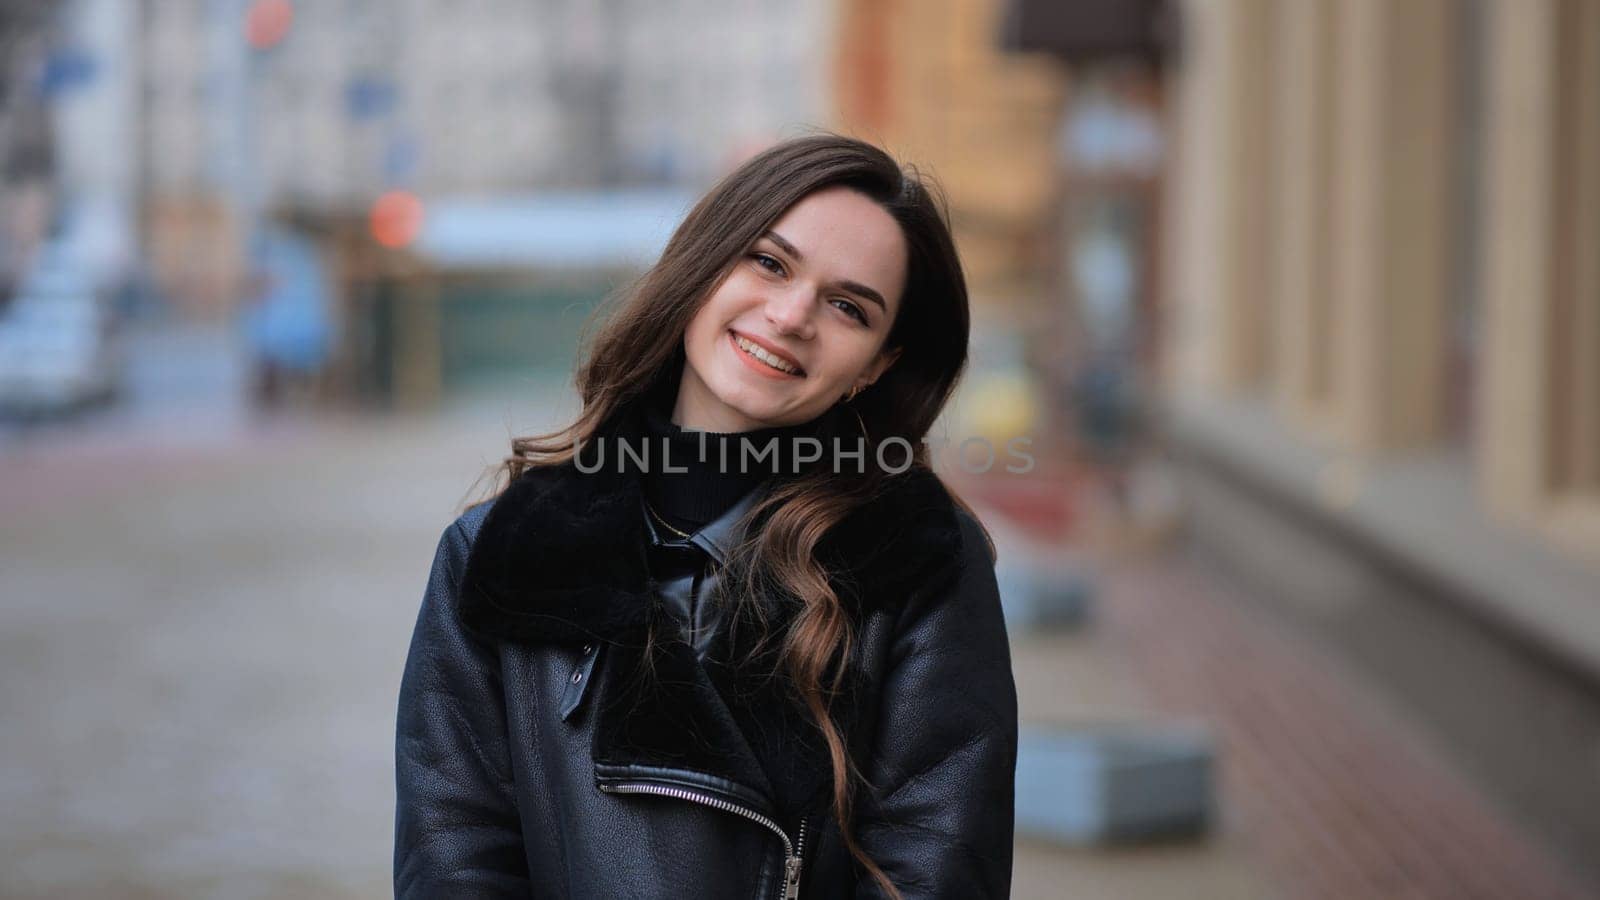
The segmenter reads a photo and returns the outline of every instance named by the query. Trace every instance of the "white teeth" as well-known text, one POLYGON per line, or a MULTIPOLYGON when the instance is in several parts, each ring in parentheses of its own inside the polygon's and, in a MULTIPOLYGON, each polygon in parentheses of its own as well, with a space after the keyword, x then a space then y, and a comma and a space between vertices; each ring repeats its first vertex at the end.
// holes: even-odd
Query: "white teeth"
POLYGON ((740 336, 735 335, 735 340, 738 346, 768 365, 776 369, 792 374, 798 374, 798 369, 775 356, 758 345, 740 336))

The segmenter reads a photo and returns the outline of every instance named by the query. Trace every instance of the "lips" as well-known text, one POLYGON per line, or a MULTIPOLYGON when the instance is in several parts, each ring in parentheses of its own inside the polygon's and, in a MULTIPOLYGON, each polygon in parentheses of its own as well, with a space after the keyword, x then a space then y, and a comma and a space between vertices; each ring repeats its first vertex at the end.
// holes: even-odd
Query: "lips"
POLYGON ((792 378, 805 376, 804 367, 790 354, 768 342, 752 335, 729 329, 729 341, 735 351, 748 362, 773 375, 792 378), (741 340, 757 346, 764 352, 794 368, 796 372, 790 373, 777 369, 747 351, 738 344, 741 340))

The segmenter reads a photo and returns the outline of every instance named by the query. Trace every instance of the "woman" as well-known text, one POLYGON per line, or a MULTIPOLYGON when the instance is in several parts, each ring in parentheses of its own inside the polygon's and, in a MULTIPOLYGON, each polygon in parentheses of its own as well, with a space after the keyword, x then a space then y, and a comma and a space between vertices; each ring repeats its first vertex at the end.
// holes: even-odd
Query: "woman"
POLYGON ((964 280, 946 224, 925 187, 875 146, 823 135, 782 143, 746 163, 703 197, 592 344, 576 376, 583 412, 567 430, 514 443, 499 496, 468 511, 442 535, 402 681, 397 736, 396 895, 404 897, 1007 897, 1011 876, 1016 700, 987 533, 931 470, 923 440, 965 365, 969 324, 964 280))

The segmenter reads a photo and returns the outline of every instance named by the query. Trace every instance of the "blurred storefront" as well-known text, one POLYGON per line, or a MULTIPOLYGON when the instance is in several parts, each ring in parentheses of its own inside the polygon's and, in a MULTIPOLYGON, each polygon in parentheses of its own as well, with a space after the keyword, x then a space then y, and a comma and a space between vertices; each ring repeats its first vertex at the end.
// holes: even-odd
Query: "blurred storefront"
POLYGON ((1064 338, 1036 356, 1038 369, 1047 374, 1057 408, 1066 412, 1063 424, 1080 456, 1105 481, 1119 505, 1127 503, 1127 474, 1144 445, 1160 343, 1160 239, 1164 101, 1156 47, 1145 42, 1126 46, 1122 54, 1084 57, 1068 47, 1055 50, 1073 64, 1071 88, 1061 111, 1056 147, 1063 186, 1052 231, 1058 259, 1048 296, 1063 320, 1064 338))
POLYGON ((442 197, 426 202, 400 191, 380 199, 366 217, 321 220, 312 228, 327 251, 345 326, 334 354, 334 391, 362 405, 425 410, 459 390, 567 382, 573 369, 586 322, 655 258, 694 197, 684 190, 668 189, 544 192, 488 198, 442 197))
POLYGON ((1251 0, 1182 3, 1182 50, 1169 87, 1173 111, 1163 245, 1159 368, 1163 431, 1182 464, 1195 544, 1271 597, 1277 611, 1338 645, 1415 722, 1502 801, 1597 878, 1591 849, 1600 844, 1600 774, 1593 757, 1600 740, 1600 261, 1600 4, 1591 0, 1424 0, 1328 4, 1251 0))

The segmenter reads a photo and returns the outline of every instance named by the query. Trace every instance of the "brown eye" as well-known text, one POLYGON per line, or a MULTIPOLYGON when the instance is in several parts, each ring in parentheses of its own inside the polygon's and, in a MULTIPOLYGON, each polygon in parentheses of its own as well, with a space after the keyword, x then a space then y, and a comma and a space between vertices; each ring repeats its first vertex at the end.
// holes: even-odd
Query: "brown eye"
POLYGON ((758 252, 751 254, 757 265, 774 274, 784 274, 784 268, 781 262, 771 255, 758 252))
POLYGON ((846 300, 836 298, 833 302, 837 307, 843 310, 864 325, 868 324, 865 314, 854 304, 846 300))

